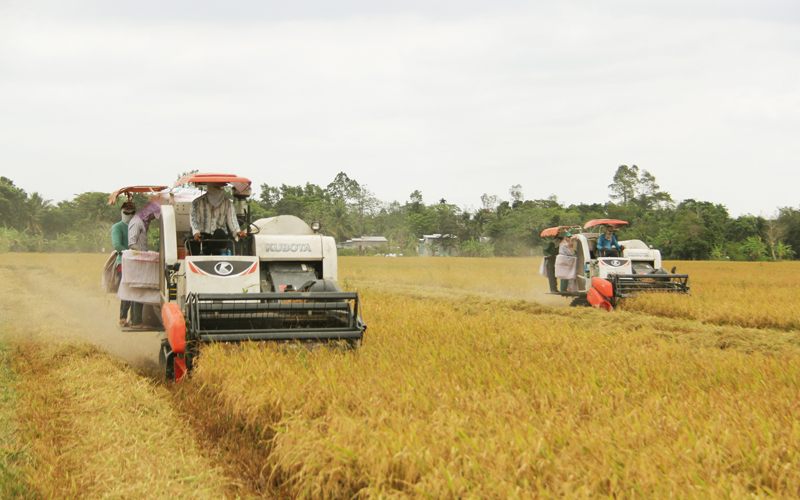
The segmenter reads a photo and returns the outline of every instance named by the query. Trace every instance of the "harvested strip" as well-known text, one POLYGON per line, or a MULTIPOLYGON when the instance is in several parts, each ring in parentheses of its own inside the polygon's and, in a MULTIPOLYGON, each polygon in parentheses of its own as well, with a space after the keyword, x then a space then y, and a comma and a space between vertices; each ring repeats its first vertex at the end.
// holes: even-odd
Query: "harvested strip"
POLYGON ((20 395, 19 416, 21 436, 28 444, 32 461, 25 469, 30 487, 42 498, 232 498, 238 496, 230 481, 200 453, 180 415, 172 407, 166 390, 139 376, 125 364, 88 345, 62 344, 53 347, 30 342, 16 344, 12 356, 20 379, 18 390, 20 395))
POLYGON ((20 439, 15 419, 17 408, 18 395, 14 386, 16 376, 12 369, 5 341, 0 332, 0 499, 18 499, 33 498, 33 494, 29 490, 20 472, 20 468, 27 458, 24 446, 20 439))

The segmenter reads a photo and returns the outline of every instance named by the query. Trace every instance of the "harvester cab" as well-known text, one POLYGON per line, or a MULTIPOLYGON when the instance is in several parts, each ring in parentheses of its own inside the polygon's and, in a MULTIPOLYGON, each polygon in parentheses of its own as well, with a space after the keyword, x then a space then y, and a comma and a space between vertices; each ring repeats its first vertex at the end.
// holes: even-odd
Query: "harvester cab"
MULTIPOLYGON (((624 240, 618 242, 623 250, 617 255, 607 256, 598 251, 598 242, 603 231, 599 229, 611 228, 615 231, 627 225, 626 221, 610 219, 600 219, 587 222, 583 227, 585 232, 573 233, 576 276, 577 289, 570 292, 556 292, 556 294, 572 299, 571 305, 589 305, 611 311, 621 299, 634 297, 641 293, 652 292, 667 292, 689 294, 688 275, 671 273, 662 269, 661 252, 639 240, 624 240)), ((543 231, 542 236, 548 236, 543 231)))
POLYGON ((161 316, 165 332, 161 345, 160 357, 168 380, 179 380, 191 367, 203 343, 233 343, 246 341, 275 342, 291 347, 302 344, 306 347, 331 344, 345 348, 356 348, 360 346, 366 327, 359 314, 359 293, 343 291, 337 284, 337 252, 334 238, 319 234, 319 225, 315 223, 313 228, 295 216, 279 216, 251 222, 247 199, 250 194, 249 179, 227 174, 190 174, 179 179, 170 189, 162 191, 153 198, 161 204, 159 263, 160 274, 161 316), (237 221, 246 234, 243 239, 232 235, 227 239, 194 241, 191 222, 192 201, 204 194, 196 186, 210 183, 229 186, 237 221))

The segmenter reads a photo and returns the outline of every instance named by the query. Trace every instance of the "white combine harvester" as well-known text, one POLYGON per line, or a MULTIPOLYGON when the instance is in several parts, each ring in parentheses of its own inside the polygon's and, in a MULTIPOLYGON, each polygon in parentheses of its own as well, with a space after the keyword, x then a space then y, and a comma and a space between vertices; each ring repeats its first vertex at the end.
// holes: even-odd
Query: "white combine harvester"
MULTIPOLYGON (((221 174, 192 174, 179 179, 171 189, 160 192, 154 199, 162 205, 159 258, 160 290, 160 314, 165 332, 162 342, 160 356, 167 380, 178 380, 189 371, 203 343, 219 342, 266 341, 289 344, 334 344, 347 348, 359 348, 366 326, 359 316, 359 295, 355 292, 344 292, 337 284, 337 251, 334 238, 320 234, 318 223, 311 227, 295 216, 281 216, 250 222, 246 200, 250 194, 250 180, 233 175, 221 174), (195 189, 187 188, 187 184, 203 185, 207 183, 229 183, 239 224, 247 226, 247 236, 241 240, 216 240, 193 241, 190 223, 191 201, 203 193, 195 189)), ((111 202, 124 190, 112 193, 111 202)))
MULTIPOLYGON (((625 221, 608 219, 600 219, 587 222, 583 229, 587 231, 573 234, 575 243, 574 254, 577 272, 576 279, 577 290, 566 292, 553 292, 558 295, 573 299, 571 305, 590 305, 610 311, 614 308, 619 300, 636 296, 642 293, 653 292, 664 292, 689 294, 688 275, 675 273, 675 267, 670 273, 663 269, 660 251, 639 240, 630 240, 618 241, 623 249, 620 256, 600 257, 597 251, 597 242, 602 232, 591 231, 602 226, 611 227, 615 230, 629 224, 625 221)), ((557 236, 565 231, 567 227, 553 227, 543 231, 540 236, 557 236)))

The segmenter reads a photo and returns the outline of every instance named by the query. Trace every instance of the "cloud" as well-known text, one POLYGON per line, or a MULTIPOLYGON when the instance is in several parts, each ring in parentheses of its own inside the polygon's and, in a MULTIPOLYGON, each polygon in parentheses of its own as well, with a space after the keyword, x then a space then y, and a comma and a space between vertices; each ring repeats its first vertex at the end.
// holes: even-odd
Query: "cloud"
POLYGON ((634 163, 652 172, 675 199, 692 198, 726 204, 734 215, 799 204, 790 184, 798 181, 800 110, 797 9, 775 1, 754 12, 751 4, 672 4, 674 9, 579 2, 532 8, 524 3, 466 3, 460 10, 447 3, 389 3, 378 9, 363 3, 308 2, 291 6, 241 2, 223 10, 217 2, 168 3, 84 3, 84 9, 51 4, 37 12, 27 3, 12 4, 0 26, 0 161, 16 184, 58 200, 87 190, 110 191, 125 184, 169 182, 185 170, 230 171, 273 185, 330 182, 339 170, 369 186, 382 200, 403 199, 419 188, 430 203, 443 197, 453 204, 477 206, 484 191, 507 198, 510 185, 521 183, 528 198, 543 198, 553 193, 567 203, 604 202, 616 166, 634 163), (755 172, 782 176, 778 183, 752 185, 755 172))

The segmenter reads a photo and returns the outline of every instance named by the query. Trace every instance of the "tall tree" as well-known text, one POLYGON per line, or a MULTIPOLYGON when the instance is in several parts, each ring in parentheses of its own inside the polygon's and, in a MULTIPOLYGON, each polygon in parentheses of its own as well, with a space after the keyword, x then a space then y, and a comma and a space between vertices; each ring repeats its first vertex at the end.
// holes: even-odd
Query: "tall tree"
POLYGON ((352 216, 343 200, 334 201, 326 215, 326 220, 323 229, 325 229, 335 237, 338 242, 342 242, 353 236, 355 231, 355 225, 352 216))
POLYGON ((423 202, 423 198, 422 194, 419 190, 415 190, 415 191, 411 193, 409 199, 409 203, 407 203, 406 208, 410 213, 415 214, 420 214, 424 210, 425 206, 423 202))
POLYGON ((346 173, 343 172, 339 172, 333 181, 327 186, 326 191, 332 200, 341 200, 347 204, 351 203, 358 195, 359 189, 360 187, 358 182, 348 177, 346 173))
POLYGON ((611 191, 610 198, 623 206, 632 205, 637 211, 639 216, 652 209, 664 208, 672 202, 671 196, 666 192, 661 191, 654 176, 646 170, 641 170, 635 165, 630 166, 621 165, 617 170, 609 187, 611 191))
POLYGON ((380 203, 378 199, 374 195, 365 185, 359 185, 356 191, 353 206, 356 219, 356 226, 360 235, 366 235, 366 221, 373 216, 380 203))
POLYGON ((118 222, 120 216, 118 207, 112 205, 108 205, 108 193, 96 192, 85 192, 76 196, 72 202, 72 204, 81 221, 91 223, 103 223, 112 224, 118 222))
POLYGON ((481 197, 482 208, 490 212, 494 212, 494 211, 500 200, 499 200, 498 196, 494 195, 489 195, 485 192, 481 197))
POLYGON ((36 191, 26 200, 24 212, 25 224, 30 234, 42 234, 43 230, 43 224, 48 212, 52 208, 50 200, 45 200, 36 191))
POLYGON ((613 182, 608 186, 611 190, 610 198, 618 202, 625 204, 634 199, 636 195, 636 187, 639 181, 639 167, 633 164, 630 168, 626 165, 620 165, 617 170, 613 178, 613 182))
POLYGON ((521 184, 515 184, 510 188, 509 193, 511 197, 511 203, 513 208, 516 208, 521 205, 524 201, 524 195, 521 184))
POLYGON ((11 179, 4 177, 0 177, 0 226, 21 230, 25 229, 22 216, 27 198, 27 193, 23 190, 15 186, 11 179))
POLYGON ((279 201, 280 197, 280 189, 276 187, 270 186, 265 183, 260 186, 261 190, 259 200, 260 205, 266 210, 272 210, 275 204, 279 201))
POLYGON ((790 246, 796 252, 800 252, 800 210, 790 207, 779 208, 778 222, 784 235, 783 240, 784 244, 790 246))

